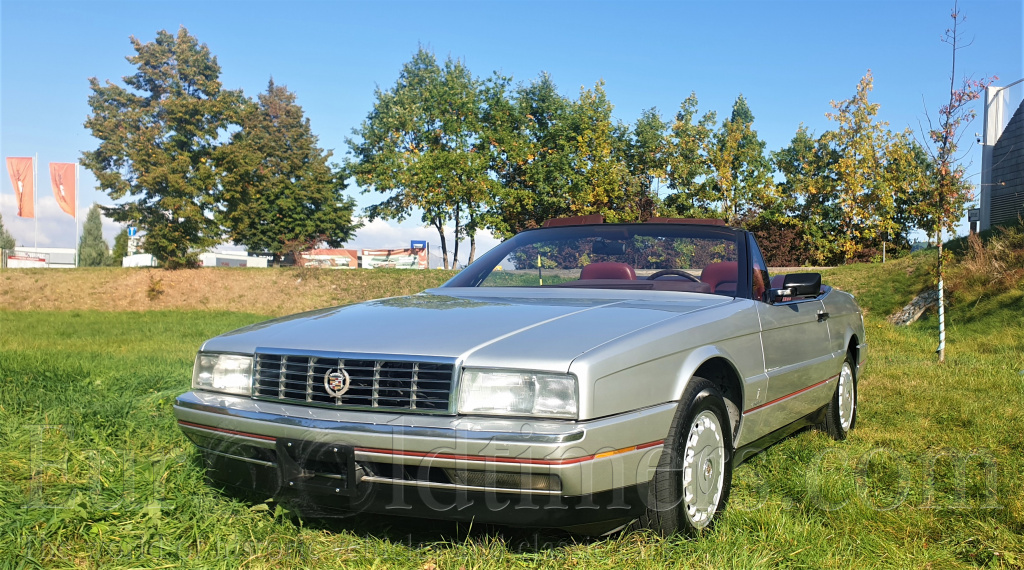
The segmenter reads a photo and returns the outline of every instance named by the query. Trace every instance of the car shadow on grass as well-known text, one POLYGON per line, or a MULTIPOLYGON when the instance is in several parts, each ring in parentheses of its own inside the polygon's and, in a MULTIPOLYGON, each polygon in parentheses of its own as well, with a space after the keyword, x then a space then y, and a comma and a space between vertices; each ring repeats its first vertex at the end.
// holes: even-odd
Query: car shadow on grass
MULTIPOLYGON (((309 503, 304 505, 288 499, 279 501, 247 489, 225 485, 219 482, 207 479, 206 484, 226 499, 236 500, 252 506, 264 504, 274 511, 279 506, 284 509, 283 516, 295 524, 311 530, 350 534, 368 540, 375 540, 410 548, 422 548, 439 544, 471 544, 482 545, 501 544, 507 551, 525 554, 537 553, 569 547, 587 545, 602 541, 606 537, 581 534, 553 528, 532 528, 412 517, 363 512, 353 512, 316 505, 312 510, 309 503)), ((202 459, 196 458, 196 467, 203 468, 202 459)))

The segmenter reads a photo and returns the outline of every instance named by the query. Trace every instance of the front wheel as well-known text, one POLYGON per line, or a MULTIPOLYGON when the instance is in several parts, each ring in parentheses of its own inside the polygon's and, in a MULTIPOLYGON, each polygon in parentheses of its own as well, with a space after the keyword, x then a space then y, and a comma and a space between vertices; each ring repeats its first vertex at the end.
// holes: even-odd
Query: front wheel
POLYGON ((834 395, 827 408, 825 420, 818 428, 827 433, 834 439, 838 441, 845 440, 848 436, 849 432, 854 428, 856 420, 858 391, 852 355, 848 353, 843 363, 834 395))
POLYGON ((677 532, 693 535, 710 528, 725 508, 729 494, 732 472, 729 454, 731 447, 731 431, 724 399, 712 383, 702 378, 694 378, 686 389, 670 429, 655 476, 650 483, 647 513, 640 520, 641 525, 666 536, 677 532))

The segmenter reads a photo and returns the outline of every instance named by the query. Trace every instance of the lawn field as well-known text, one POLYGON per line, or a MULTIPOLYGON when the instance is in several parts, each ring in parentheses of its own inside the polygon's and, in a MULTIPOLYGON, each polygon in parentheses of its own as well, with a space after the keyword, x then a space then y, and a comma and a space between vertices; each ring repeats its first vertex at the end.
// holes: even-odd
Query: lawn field
POLYGON ((286 268, 213 268, 177 271, 133 268, 80 268, 73 271, 56 271, 49 269, 21 269, 0 271, 0 307, 13 311, 48 310, 149 311, 160 310, 243 311, 265 315, 280 316, 330 306, 349 304, 368 299, 410 294, 441 285, 454 275, 455 271, 439 270, 412 271, 397 269, 373 269, 322 270, 290 267, 286 268))
MULTIPOLYGON (((924 278, 919 257, 878 265, 856 265, 826 271, 825 281, 855 293, 867 312, 869 358, 860 385, 859 421, 848 442, 836 442, 815 431, 800 432, 736 469, 730 507, 714 529, 695 540, 630 532, 599 540, 558 532, 461 525, 375 516, 305 520, 271 502, 241 501, 205 485, 198 454, 176 427, 171 408, 175 396, 188 389, 194 352, 205 338, 260 320, 297 301, 239 305, 274 307, 269 311, 178 310, 120 311, 19 310, 0 313, 0 568, 466 568, 777 568, 956 568, 981 567, 1024 568, 1024 289, 1019 284, 993 293, 955 296, 949 315, 947 363, 935 363, 935 316, 903 328, 892 327, 883 318, 910 299, 924 278)), ((30 298, 10 285, 42 278, 39 273, 17 274, 8 270, 0 274, 7 298, 30 298)), ((361 288, 330 281, 353 302, 361 288)), ((365 294, 402 289, 377 283, 365 294)), ((165 284, 181 277, 153 271, 165 284)))

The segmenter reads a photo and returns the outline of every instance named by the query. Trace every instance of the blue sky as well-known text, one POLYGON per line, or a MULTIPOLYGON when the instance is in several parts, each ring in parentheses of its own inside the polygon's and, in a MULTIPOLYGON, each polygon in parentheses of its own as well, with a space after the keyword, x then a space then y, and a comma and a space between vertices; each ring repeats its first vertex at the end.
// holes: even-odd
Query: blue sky
MULTIPOLYGON (((618 119, 630 123, 646 108, 655 107, 668 119, 691 91, 696 92, 702 109, 728 113, 738 93, 745 96, 755 116, 754 127, 773 151, 786 145, 802 122, 817 134, 829 128, 829 101, 849 98, 867 69, 874 73, 873 101, 881 104, 880 117, 894 129, 918 128, 948 95, 950 52, 939 38, 950 22, 951 1, 923 0, 853 1, 797 1, 473 2, 266 2, 243 0, 98 2, 2 1, 0 5, 0 154, 7 156, 39 155, 42 184, 37 205, 40 246, 72 247, 75 223, 58 210, 48 183, 46 163, 72 161, 97 144, 82 126, 88 111, 88 77, 117 82, 134 70, 124 59, 132 53, 129 35, 151 42, 157 30, 185 26, 219 58, 224 86, 256 96, 271 77, 295 92, 321 142, 340 162, 347 150, 344 140, 372 108, 374 87, 391 87, 402 65, 421 45, 444 57, 462 58, 476 75, 483 77, 497 71, 526 82, 546 70, 567 97, 602 80, 618 119)), ((966 16, 965 37, 974 43, 958 55, 958 74, 980 78, 998 75, 1003 85, 1024 77, 1024 18, 1021 0, 966 0, 959 7, 966 16)), ((411 238, 438 242, 437 233, 414 222, 400 225, 377 222, 360 231, 352 247, 405 247, 411 238)), ((35 222, 15 217, 13 188, 5 171, 0 182, 0 214, 20 244, 33 244, 35 222)), ((83 214, 92 202, 112 203, 83 168, 80 206, 83 214)), ((981 157, 976 147, 969 154, 968 172, 977 184, 981 157)), ((350 189, 362 207, 378 198, 350 189)), ((1011 89, 1011 103, 1020 102, 1023 84, 1011 89)), ((105 229, 110 240, 118 227, 110 222, 105 229)), ((968 130, 981 132, 981 116, 968 130)))

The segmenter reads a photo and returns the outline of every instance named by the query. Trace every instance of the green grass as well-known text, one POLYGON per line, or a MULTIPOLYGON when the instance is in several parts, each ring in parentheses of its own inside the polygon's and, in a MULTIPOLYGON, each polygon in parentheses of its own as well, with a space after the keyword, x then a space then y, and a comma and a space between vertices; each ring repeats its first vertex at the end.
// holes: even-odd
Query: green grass
POLYGON ((860 385, 861 404, 857 427, 848 441, 836 443, 819 433, 803 431, 736 469, 731 505, 717 527, 696 541, 629 532, 604 540, 584 539, 559 532, 458 525, 374 516, 305 521, 271 503, 246 503, 206 486, 197 454, 176 426, 170 409, 175 396, 188 388, 193 354, 203 339, 262 318, 256 315, 218 312, 0 312, 0 521, 0 567, 151 568, 276 568, 280 567, 437 568, 690 567, 707 568, 1024 567, 1024 317, 1024 291, 1019 288, 954 305, 950 313, 947 364, 935 364, 934 316, 905 328, 891 327, 882 318, 907 301, 928 278, 921 257, 891 263, 853 266, 827 271, 826 281, 856 292, 868 312, 869 361, 860 385))
POLYGON ((539 276, 536 271, 524 270, 508 270, 504 271, 494 271, 484 280, 481 286, 494 287, 515 287, 520 286, 535 287, 541 284, 541 277, 545 285, 554 285, 578 279, 578 272, 551 270, 539 276))

